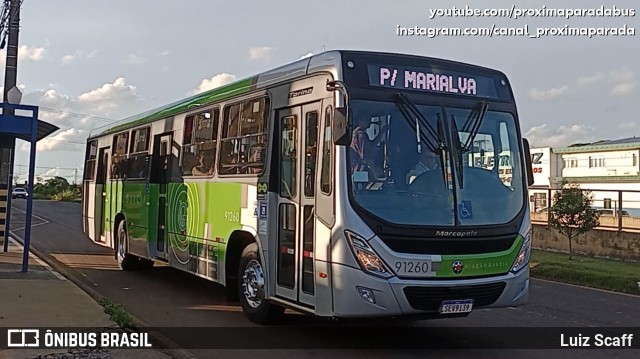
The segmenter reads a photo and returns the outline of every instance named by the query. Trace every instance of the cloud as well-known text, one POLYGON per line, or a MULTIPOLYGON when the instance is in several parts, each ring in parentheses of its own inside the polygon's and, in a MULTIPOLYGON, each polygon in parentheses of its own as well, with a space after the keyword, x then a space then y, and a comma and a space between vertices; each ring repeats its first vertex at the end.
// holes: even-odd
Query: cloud
POLYGON ((274 47, 254 47, 249 49, 249 53, 251 61, 252 60, 263 60, 267 61, 271 59, 272 56, 275 49, 274 47))
POLYGON ((61 60, 62 64, 64 65, 68 65, 72 63, 76 60, 76 57, 73 55, 65 55, 61 60))
POLYGON ((532 99, 536 101, 546 101, 553 100, 560 97, 567 95, 569 92, 569 86, 563 84, 563 86, 546 90, 539 90, 535 88, 530 91, 529 96, 532 99))
POLYGON ((310 57, 314 55, 312 52, 310 52, 306 54, 301 56, 299 59, 302 59, 310 57))
POLYGON ((125 59, 125 63, 132 65, 140 66, 146 64, 156 58, 166 56, 170 53, 168 50, 162 50, 164 51, 154 53, 148 52, 144 53, 128 54, 125 59))
POLYGON ((600 72, 590 76, 586 76, 580 77, 576 80, 576 84, 580 87, 587 86, 594 84, 596 84, 605 80, 606 79, 606 75, 604 73, 600 72))
POLYGON ((635 129, 636 127, 637 126, 635 121, 630 121, 628 122, 620 123, 618 126, 619 128, 624 129, 635 129))
MULTIPOLYGON (((46 50, 42 47, 38 47, 23 45, 18 48, 18 62, 28 61, 32 61, 37 62, 43 60, 45 57, 46 50)), ((6 48, 0 51, 0 66, 4 67, 6 63, 6 48)))
POLYGON ((623 96, 632 94, 637 86, 638 83, 635 81, 631 82, 628 82, 620 83, 616 85, 612 88, 611 93, 613 95, 619 96, 623 96))
MULTIPOLYGON (((48 151, 64 149, 69 150, 77 150, 78 146, 77 143, 83 144, 85 141, 78 138, 86 138, 87 134, 87 130, 81 130, 74 128, 70 128, 65 130, 61 130, 53 135, 41 140, 37 144, 37 151, 48 151)), ((21 147, 21 151, 29 151, 30 147, 30 143, 24 142, 21 147)))
POLYGON ((136 87, 131 85, 127 85, 125 78, 121 77, 116 79, 113 83, 106 83, 96 89, 84 93, 78 96, 78 102, 84 105, 93 107, 92 113, 100 112, 103 113, 108 113, 121 105, 121 101, 131 101, 136 99, 138 95, 136 87))
POLYGON ((215 75, 209 79, 203 79, 197 88, 192 91, 190 95, 201 93, 209 90, 232 82, 236 80, 236 76, 231 74, 225 73, 222 73, 215 75))
POLYGON ((146 63, 148 59, 144 57, 134 54, 131 54, 127 55, 126 61, 128 64, 135 65, 142 65, 146 63))
MULTIPOLYGON (((28 91, 23 86, 23 102, 40 106, 39 118, 61 128, 57 133, 39 142, 38 149, 72 151, 77 152, 81 161, 84 153, 82 149, 90 130, 106 125, 157 106, 157 100, 141 98, 135 86, 129 85, 124 78, 118 78, 112 82, 103 84, 78 96, 71 96, 64 94, 53 88, 28 91), (56 141, 47 140, 50 138, 58 140, 56 141)), ((29 145, 21 149, 28 150, 29 145)))
POLYGON ((46 179, 57 176, 59 175, 60 171, 58 167, 54 168, 52 168, 38 175, 36 176, 41 178, 46 179))
POLYGON ((553 129, 547 126, 547 124, 543 124, 541 125, 532 127, 524 135, 529 141, 533 147, 564 147, 576 142, 591 142, 595 141, 596 129, 582 124, 562 125, 557 128, 553 129))
POLYGON ((44 59, 45 49, 42 47, 30 47, 26 45, 19 46, 18 55, 19 60, 23 60, 40 61, 44 59))

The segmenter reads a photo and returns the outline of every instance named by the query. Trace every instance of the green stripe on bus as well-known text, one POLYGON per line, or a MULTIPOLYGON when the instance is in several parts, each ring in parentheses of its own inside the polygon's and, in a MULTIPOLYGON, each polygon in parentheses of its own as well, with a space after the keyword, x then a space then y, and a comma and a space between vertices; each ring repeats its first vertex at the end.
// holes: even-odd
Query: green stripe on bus
POLYGON ((507 250, 500 252, 482 254, 460 255, 443 255, 440 268, 435 275, 439 278, 453 278, 472 277, 503 274, 509 271, 521 247, 524 240, 522 236, 518 235, 511 248, 507 250), (462 262, 462 271, 456 275, 453 269, 454 263, 457 261, 462 262))

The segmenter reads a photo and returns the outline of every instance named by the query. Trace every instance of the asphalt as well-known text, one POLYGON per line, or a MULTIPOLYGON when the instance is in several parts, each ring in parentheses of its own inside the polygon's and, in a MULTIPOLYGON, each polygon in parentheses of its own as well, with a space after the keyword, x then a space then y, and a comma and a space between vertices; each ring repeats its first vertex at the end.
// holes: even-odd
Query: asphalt
MULTIPOLYGON (((0 344, 0 358, 12 359, 27 358, 154 358, 162 359, 174 357, 163 349, 80 349, 74 348, 52 349, 24 349, 9 348, 5 339, 8 335, 7 329, 18 328, 80 328, 98 331, 115 331, 119 329, 104 311, 103 307, 97 303, 95 299, 32 253, 30 253, 28 271, 22 272, 24 247, 14 239, 10 238, 7 252, 0 250, 0 332, 0 344)), ((0 239, 0 248, 4 247, 3 239, 0 239)))

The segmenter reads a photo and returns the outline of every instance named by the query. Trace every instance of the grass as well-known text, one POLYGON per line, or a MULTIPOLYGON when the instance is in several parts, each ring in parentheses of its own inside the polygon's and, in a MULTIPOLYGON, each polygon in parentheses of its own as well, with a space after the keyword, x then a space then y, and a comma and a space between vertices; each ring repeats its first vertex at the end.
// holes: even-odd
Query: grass
POLYGON ((101 298, 98 303, 104 308, 104 312, 109 316, 111 320, 117 324, 120 328, 125 329, 134 329, 136 328, 132 317, 126 311, 122 305, 111 302, 108 298, 101 298))
POLYGON ((637 284, 640 280, 640 263, 635 263, 573 255, 573 260, 569 260, 568 254, 533 250, 530 264, 532 277, 557 281, 625 293, 640 295, 640 289, 637 284))

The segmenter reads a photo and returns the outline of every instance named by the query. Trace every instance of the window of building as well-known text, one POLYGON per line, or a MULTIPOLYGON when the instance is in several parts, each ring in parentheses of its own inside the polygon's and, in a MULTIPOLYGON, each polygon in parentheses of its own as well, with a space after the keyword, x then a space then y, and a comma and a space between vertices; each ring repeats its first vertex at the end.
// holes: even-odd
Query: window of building
POLYGON ((634 153, 632 156, 632 166, 634 166, 634 167, 638 165, 638 155, 634 153))
POLYGON ((268 121, 269 101, 267 97, 258 99, 254 99, 227 106, 224 111, 222 126, 220 158, 218 164, 219 174, 259 174, 263 173, 267 149, 267 133, 268 121))
POLYGON ((209 176, 214 175, 218 133, 219 118, 220 110, 217 109, 207 111, 191 115, 185 118, 183 143, 182 164, 182 172, 183 176, 209 176))
POLYGON ((601 157, 589 157, 589 166, 590 168, 601 167, 605 167, 605 159, 601 157))
POLYGON ((563 160, 563 167, 566 168, 577 168, 578 166, 578 162, 577 158, 573 157, 569 157, 564 159, 563 160))

